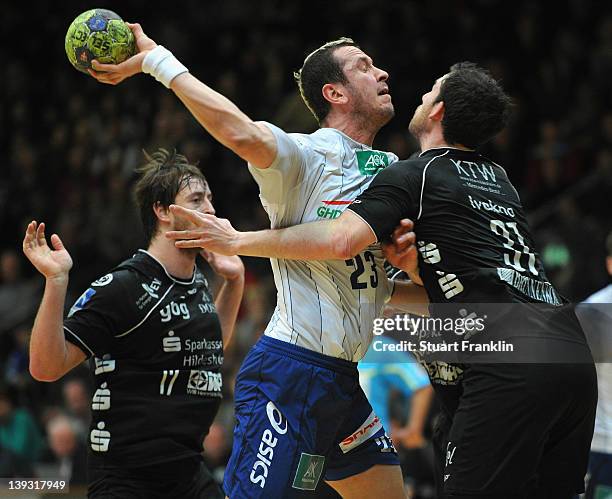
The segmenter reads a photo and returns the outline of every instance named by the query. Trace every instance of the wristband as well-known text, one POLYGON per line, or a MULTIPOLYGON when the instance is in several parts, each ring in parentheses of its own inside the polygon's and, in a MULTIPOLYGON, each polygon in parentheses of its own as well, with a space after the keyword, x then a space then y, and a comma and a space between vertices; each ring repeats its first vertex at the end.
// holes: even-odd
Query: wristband
POLYGON ((156 80, 160 82, 168 89, 172 81, 175 77, 183 73, 188 72, 188 70, 169 50, 159 44, 154 50, 149 51, 143 60, 142 65, 142 71, 153 76, 156 80))

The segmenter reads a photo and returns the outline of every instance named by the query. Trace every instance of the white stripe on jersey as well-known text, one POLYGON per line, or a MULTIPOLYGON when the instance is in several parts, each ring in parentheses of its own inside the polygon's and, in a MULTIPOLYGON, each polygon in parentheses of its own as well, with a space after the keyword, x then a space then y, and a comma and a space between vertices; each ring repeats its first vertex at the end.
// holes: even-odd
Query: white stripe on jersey
MULTIPOLYGON (((351 260, 306 261, 270 259, 277 291, 277 306, 264 334, 327 355, 353 361, 359 360, 365 353, 371 341, 373 321, 380 313, 391 292, 383 266, 383 256, 379 245, 373 245, 351 260)), ((363 174, 360 170, 356 152, 373 150, 334 129, 324 128, 312 134, 287 134, 273 125, 267 124, 277 138, 278 156, 268 169, 260 170, 249 165, 249 169, 259 185, 262 204, 269 216, 272 228, 280 228, 324 219, 337 218, 352 201, 367 188, 374 176, 363 174)), ((390 164, 398 159, 394 154, 385 152, 390 164)))

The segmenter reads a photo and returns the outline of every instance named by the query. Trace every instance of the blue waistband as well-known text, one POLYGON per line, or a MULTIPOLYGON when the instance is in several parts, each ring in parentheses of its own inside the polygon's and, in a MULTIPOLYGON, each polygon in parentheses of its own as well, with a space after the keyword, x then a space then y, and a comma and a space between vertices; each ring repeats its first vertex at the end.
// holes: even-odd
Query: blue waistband
POLYGON ((358 376, 357 363, 342 359, 322 354, 306 348, 263 335, 254 347, 278 353, 302 361, 345 374, 352 376, 358 376))

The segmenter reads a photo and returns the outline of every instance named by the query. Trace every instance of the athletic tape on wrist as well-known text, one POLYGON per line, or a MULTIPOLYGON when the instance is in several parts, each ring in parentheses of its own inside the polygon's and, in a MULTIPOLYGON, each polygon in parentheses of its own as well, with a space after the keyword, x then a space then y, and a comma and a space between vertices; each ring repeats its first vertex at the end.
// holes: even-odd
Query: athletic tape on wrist
POLYGON ((156 80, 160 82, 168 89, 172 81, 175 77, 183 73, 188 72, 188 70, 169 50, 159 44, 144 57, 142 65, 142 71, 153 76, 156 80))

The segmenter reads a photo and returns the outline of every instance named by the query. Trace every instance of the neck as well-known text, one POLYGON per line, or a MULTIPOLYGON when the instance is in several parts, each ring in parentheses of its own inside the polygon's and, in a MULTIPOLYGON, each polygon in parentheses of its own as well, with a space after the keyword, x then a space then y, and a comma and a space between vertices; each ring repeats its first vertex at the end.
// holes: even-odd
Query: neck
POLYGON ((430 132, 422 134, 418 139, 420 145, 421 151, 426 151, 430 149, 441 148, 446 147, 450 147, 463 150, 473 150, 460 144, 453 143, 453 144, 447 142, 444 138, 441 129, 436 128, 430 132))
POLYGON ((337 129, 349 137, 357 142, 371 147, 380 128, 372 125, 372 123, 367 123, 364 119, 350 115, 336 115, 330 116, 322 124, 324 127, 337 129))
POLYGON ((188 279, 192 277, 194 269, 197 250, 187 250, 179 249, 174 246, 174 241, 168 240, 161 234, 157 234, 152 240, 147 250, 152 255, 162 264, 171 276, 181 279, 188 279))

